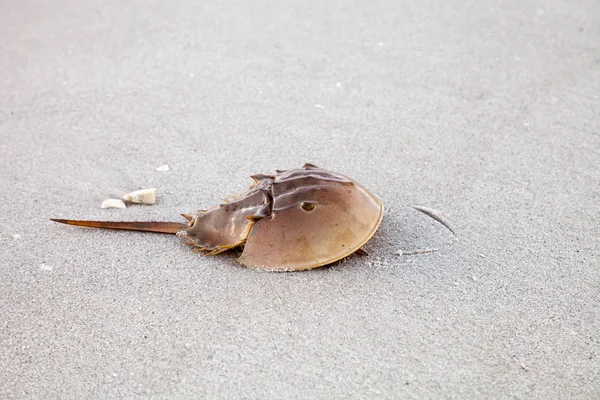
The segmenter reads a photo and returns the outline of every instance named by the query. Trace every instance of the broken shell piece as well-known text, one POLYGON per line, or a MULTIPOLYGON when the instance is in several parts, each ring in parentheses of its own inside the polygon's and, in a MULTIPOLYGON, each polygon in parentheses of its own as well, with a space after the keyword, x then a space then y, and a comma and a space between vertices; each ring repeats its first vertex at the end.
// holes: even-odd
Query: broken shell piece
POLYGON ((155 204, 156 200, 155 195, 157 188, 151 188, 149 189, 143 189, 128 193, 123 196, 123 200, 133 203, 140 204, 155 204))
POLYGON ((106 208, 118 208, 122 209, 127 208, 125 204, 122 200, 118 199, 106 199, 108 200, 104 200, 101 206, 101 208, 105 209, 106 208))
POLYGON ((161 166, 156 168, 155 170, 161 172, 166 172, 170 170, 170 167, 167 165, 163 165, 161 166))

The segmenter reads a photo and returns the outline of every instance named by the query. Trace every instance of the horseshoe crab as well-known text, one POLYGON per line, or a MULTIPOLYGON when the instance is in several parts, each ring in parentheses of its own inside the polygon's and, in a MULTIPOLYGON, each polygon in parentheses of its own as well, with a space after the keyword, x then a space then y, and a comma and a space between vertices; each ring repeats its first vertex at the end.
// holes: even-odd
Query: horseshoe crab
POLYGON ((188 220, 187 224, 172 222, 113 222, 52 219, 52 221, 72 225, 110 229, 119 229, 174 234, 184 238, 186 243, 209 255, 213 255, 238 247, 243 248, 242 255, 236 260, 247 267, 277 271, 291 271, 315 268, 337 261, 355 252, 362 252, 361 248, 374 234, 380 225, 383 215, 383 204, 379 197, 366 190, 362 185, 347 177, 310 164, 306 164, 302 167, 283 171, 277 170, 275 174, 269 175, 260 174, 251 176, 254 182, 246 193, 229 199, 220 205, 208 210, 200 210, 194 215, 181 214, 188 220))

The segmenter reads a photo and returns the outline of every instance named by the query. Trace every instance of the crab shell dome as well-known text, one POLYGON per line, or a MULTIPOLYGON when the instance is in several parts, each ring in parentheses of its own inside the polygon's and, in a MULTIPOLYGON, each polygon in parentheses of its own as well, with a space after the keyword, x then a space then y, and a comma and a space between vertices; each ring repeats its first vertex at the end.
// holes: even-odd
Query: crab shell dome
POLYGON ((309 269, 325 265, 341 259, 360 249, 374 234, 380 225, 383 215, 383 204, 379 197, 369 192, 361 185, 347 177, 307 164, 303 168, 286 171, 279 171, 272 181, 273 208, 270 216, 259 220, 254 224, 247 238, 243 252, 238 261, 248 267, 270 270, 288 271, 309 269))

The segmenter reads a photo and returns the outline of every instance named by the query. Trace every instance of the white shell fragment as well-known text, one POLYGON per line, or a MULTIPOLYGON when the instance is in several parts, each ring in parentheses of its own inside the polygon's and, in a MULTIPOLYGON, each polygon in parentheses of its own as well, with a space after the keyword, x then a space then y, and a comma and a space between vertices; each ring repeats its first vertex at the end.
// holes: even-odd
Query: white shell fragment
POLYGON ((118 208, 122 209, 127 208, 125 204, 122 200, 118 199, 107 199, 102 202, 101 208, 105 209, 106 208, 118 208))
POLYGON ((156 171, 162 172, 166 172, 170 170, 170 167, 167 165, 163 165, 161 166, 156 168, 156 171))
POLYGON ((155 195, 157 188, 151 188, 149 189, 143 189, 128 193, 123 196, 123 200, 133 203, 140 204, 155 204, 156 200, 155 195))
POLYGON ((44 262, 40 265, 40 269, 43 271, 53 271, 54 267, 51 265, 47 264, 44 262))

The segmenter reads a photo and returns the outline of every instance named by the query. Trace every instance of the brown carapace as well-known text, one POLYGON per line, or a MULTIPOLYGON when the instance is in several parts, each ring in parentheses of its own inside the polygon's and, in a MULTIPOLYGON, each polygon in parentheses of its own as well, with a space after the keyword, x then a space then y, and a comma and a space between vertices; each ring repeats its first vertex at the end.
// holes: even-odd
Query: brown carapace
POLYGON ((74 225, 98 228, 131 230, 175 234, 185 239, 185 243, 211 255, 216 254, 235 248, 244 248, 238 261, 247 267, 278 271, 289 271, 310 269, 332 263, 356 252, 362 252, 361 248, 374 234, 380 225, 383 215, 383 202, 352 179, 310 164, 305 164, 302 168, 280 171, 273 175, 253 175, 254 183, 246 193, 229 199, 223 204, 208 210, 201 210, 193 215, 181 214, 188 220, 187 224, 171 222, 113 222, 52 219, 57 222, 74 225))

